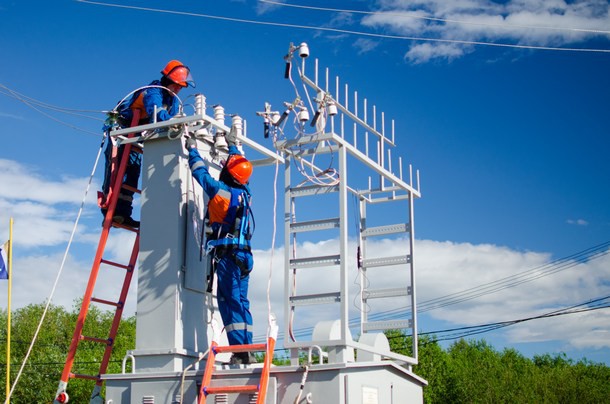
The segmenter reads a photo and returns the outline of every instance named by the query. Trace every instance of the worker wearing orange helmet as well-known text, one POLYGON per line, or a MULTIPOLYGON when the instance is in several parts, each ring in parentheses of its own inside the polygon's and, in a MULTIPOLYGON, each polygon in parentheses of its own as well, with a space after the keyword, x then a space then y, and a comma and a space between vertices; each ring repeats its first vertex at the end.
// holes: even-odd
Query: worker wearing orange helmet
MULTIPOLYGON (((235 140, 228 137, 229 155, 220 173, 218 180, 212 177, 198 151, 195 139, 187 138, 186 145, 189 155, 189 164, 192 174, 209 198, 206 215, 212 230, 206 244, 218 279, 217 292, 218 305, 230 345, 252 344, 252 319, 248 297, 249 275, 253 268, 253 260, 250 243, 254 228, 254 222, 250 204, 251 193, 249 187, 249 179, 252 173, 252 164, 240 153, 235 140)), ((257 362, 255 357, 247 352, 242 353, 234 353, 231 359, 231 364, 245 364, 257 362)), ((211 291, 210 283, 207 290, 211 291)))
MULTIPOLYGON (((168 120, 175 116, 180 110, 180 103, 176 96, 183 88, 190 86, 195 87, 189 68, 178 60, 170 60, 161 72, 162 76, 160 80, 154 80, 148 85, 134 92, 132 96, 122 101, 115 109, 118 113, 117 121, 121 127, 129 127, 168 120)), ((119 197, 112 221, 131 227, 139 227, 140 223, 132 218, 132 204, 134 192, 127 188, 121 188, 119 197)), ((112 177, 112 171, 113 153, 116 157, 115 163, 121 160, 124 145, 119 146, 117 151, 115 145, 109 140, 105 151, 106 163, 102 196, 100 196, 100 206, 103 214, 106 215, 107 205, 107 197, 112 177)), ((141 154, 133 151, 130 154, 123 183, 133 189, 137 188, 141 169, 141 154)))

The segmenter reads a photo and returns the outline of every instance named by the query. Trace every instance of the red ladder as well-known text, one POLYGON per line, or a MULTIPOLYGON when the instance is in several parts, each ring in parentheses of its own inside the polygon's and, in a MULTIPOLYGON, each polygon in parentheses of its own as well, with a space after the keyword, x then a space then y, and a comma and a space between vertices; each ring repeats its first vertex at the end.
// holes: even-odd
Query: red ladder
POLYGON ((269 378, 269 373, 275 345, 276 335, 269 336, 267 344, 255 344, 219 346, 215 340, 211 344, 201 385, 199 392, 199 397, 198 404, 205 404, 208 395, 212 394, 233 393, 258 393, 256 403, 261 404, 265 403, 269 378), (210 386, 215 368, 215 355, 219 353, 230 352, 236 353, 245 352, 256 352, 258 351, 265 351, 264 365, 262 369, 260 383, 256 385, 210 386))
MULTIPOLYGON (((116 145, 113 155, 111 183, 107 197, 107 210, 103 222, 101 235, 78 317, 67 357, 59 384, 54 403, 66 403, 69 399, 66 389, 68 380, 72 378, 86 379, 95 381, 96 385, 92 393, 91 402, 99 396, 103 382, 100 376, 106 373, 114 345, 115 338, 118 330, 125 303, 133 275, 139 251, 140 234, 139 229, 126 226, 112 221, 119 196, 121 187, 140 194, 141 190, 122 184, 131 151, 142 153, 142 149, 128 142, 124 147, 120 163, 116 165, 116 145), (114 301, 92 297, 101 264, 125 270, 125 275, 118 300, 114 301), (99 374, 93 375, 82 374, 71 372, 79 343, 84 340, 105 345, 103 357, 100 362, 99 374), (107 338, 88 336, 82 334, 84 324, 91 302, 107 305, 115 310, 112 324, 107 338), (136 234, 129 261, 126 265, 104 259, 103 256, 109 235, 112 228, 130 231, 136 234)), ((101 397, 95 401, 102 402, 101 397)), ((133 123, 137 122, 135 115, 133 123)))

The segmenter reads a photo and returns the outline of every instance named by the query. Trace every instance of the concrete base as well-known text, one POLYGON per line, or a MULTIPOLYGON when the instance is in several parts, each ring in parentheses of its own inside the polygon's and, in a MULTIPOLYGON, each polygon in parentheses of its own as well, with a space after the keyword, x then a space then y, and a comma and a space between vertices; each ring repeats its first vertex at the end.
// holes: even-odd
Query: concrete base
MULTIPOLYGON (((390 361, 338 364, 323 364, 310 366, 299 403, 374 404, 423 403, 423 386, 427 385, 426 381, 390 361)), ((173 403, 192 404, 197 403, 197 395, 203 375, 204 362, 200 362, 200 370, 190 370, 185 374, 177 373, 153 373, 108 375, 102 376, 106 384, 106 404, 138 404, 173 403), (184 397, 181 401, 181 390, 184 397)), ((271 369, 266 404, 294 403, 299 393, 305 370, 303 367, 287 366, 276 366, 271 369)), ((247 367, 219 365, 213 376, 213 385, 235 385, 258 384, 263 364, 258 364, 247 367)), ((252 402, 249 394, 229 394, 224 397, 207 397, 210 403, 218 402, 239 404, 252 402)))

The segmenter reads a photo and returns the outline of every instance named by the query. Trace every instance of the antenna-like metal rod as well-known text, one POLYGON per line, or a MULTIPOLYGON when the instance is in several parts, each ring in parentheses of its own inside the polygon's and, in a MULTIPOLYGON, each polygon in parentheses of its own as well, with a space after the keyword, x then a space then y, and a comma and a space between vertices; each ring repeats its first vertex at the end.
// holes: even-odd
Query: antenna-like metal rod
MULTIPOLYGON (((399 156, 399 177, 402 181, 403 179, 403 169, 402 156, 399 156)), ((411 183, 410 185, 412 185, 411 183)))
MULTIPOLYGON (((368 130, 365 130, 365 153, 368 157, 369 144, 369 140, 368 136, 369 134, 368 130)), ((363 101, 364 117, 364 122, 367 123, 367 110, 368 112, 367 104, 367 100, 365 97, 363 101)))

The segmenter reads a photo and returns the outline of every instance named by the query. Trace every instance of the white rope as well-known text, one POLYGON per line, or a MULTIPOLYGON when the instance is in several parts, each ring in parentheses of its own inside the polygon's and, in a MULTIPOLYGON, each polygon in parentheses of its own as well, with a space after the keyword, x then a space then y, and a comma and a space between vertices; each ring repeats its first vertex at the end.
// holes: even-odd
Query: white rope
POLYGON ((268 339, 272 324, 271 317, 271 303, 270 296, 272 275, 273 265, 273 261, 275 246, 276 235, 277 225, 277 185, 279 169, 279 159, 276 159, 275 168, 274 181, 274 185, 273 220, 272 219, 273 224, 272 239, 271 252, 269 268, 269 273, 267 289, 267 300, 268 316, 268 320, 267 341, 268 339))
POLYGON ((184 383, 187 371, 195 365, 199 363, 201 360, 208 356, 210 349, 209 349, 204 352, 205 353, 200 353, 198 359, 194 362, 189 365, 183 370, 181 378, 180 389, 180 403, 184 403, 184 383))
POLYGON ((62 272, 78 225, 79 220, 83 211, 86 198, 88 194, 100 157, 104 142, 102 141, 87 185, 85 191, 70 237, 57 275, 43 313, 25 357, 17 375, 16 376, 10 391, 6 399, 5 404, 9 404, 12 395, 30 355, 39 333, 52 300, 62 272))

